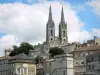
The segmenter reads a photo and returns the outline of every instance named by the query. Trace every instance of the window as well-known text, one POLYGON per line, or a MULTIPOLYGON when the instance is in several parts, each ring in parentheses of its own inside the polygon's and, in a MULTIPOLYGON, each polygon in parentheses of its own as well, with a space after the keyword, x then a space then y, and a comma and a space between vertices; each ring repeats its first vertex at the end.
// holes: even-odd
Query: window
POLYGON ((51 30, 51 36, 53 36, 53 30, 51 30))
POLYGON ((76 75, 78 75, 77 71, 75 74, 76 75))
POLYGON ((21 72, 21 68, 17 68, 17 74, 20 74, 21 72))
POLYGON ((75 63, 78 64, 78 62, 75 63))
POLYGON ((65 31, 63 31, 63 35, 65 38, 65 31))
POLYGON ((63 75, 66 75, 64 70, 63 75))
POLYGON ((81 62, 81 64, 84 64, 84 62, 81 62))
POLYGON ((27 68, 23 68, 23 73, 26 74, 28 73, 28 69, 27 68))
POLYGON ((77 66, 78 64, 78 60, 77 59, 75 63, 76 63, 77 66))
POLYGON ((53 40, 51 37, 51 42, 53 40))
POLYGON ((56 75, 57 75, 57 71, 56 70, 56 75))
POLYGON ((50 61, 50 65, 51 67, 51 63, 50 61))

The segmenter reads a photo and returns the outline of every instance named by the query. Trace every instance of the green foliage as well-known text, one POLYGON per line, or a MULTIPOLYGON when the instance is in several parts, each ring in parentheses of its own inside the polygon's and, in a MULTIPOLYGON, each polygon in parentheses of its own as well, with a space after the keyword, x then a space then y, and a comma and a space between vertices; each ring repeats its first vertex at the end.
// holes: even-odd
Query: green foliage
POLYGON ((13 46, 13 50, 10 54, 10 56, 13 56, 21 53, 25 53, 27 56, 29 54, 29 50, 34 50, 34 49, 33 45, 30 44, 26 42, 22 42, 19 47, 15 45, 13 46))
POLYGON ((37 65, 39 63, 39 59, 40 59, 38 55, 35 59, 37 65))
POLYGON ((52 48, 50 48, 49 52, 53 58, 55 55, 59 55, 64 54, 64 53, 63 49, 56 47, 52 48))
POLYGON ((43 63, 43 57, 38 56, 35 58, 36 64, 43 63))

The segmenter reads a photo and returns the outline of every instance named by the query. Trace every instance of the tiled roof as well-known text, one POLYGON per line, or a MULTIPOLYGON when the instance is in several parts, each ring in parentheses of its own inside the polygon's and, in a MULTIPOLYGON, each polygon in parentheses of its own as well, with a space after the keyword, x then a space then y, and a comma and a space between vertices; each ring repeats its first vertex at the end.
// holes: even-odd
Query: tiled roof
POLYGON ((81 50, 95 50, 100 49, 100 45, 95 45, 91 46, 88 46, 82 47, 78 49, 76 49, 76 51, 81 50))
POLYGON ((20 54, 19 54, 10 58, 11 59, 17 59, 26 60, 30 59, 26 54, 22 53, 20 54))
POLYGON ((0 60, 9 59, 12 57, 8 56, 2 56, 1 55, 0 60))
POLYGON ((95 45, 91 46, 87 46, 75 49, 74 51, 70 52, 71 53, 75 52, 88 51, 100 50, 100 45, 95 45))

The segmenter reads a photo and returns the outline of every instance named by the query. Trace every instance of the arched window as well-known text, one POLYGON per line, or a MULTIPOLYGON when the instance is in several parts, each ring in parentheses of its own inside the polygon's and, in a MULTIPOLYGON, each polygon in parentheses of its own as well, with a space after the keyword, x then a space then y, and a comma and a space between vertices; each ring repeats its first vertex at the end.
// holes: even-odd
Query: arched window
POLYGON ((51 36, 53 36, 53 30, 51 30, 51 36))
POLYGON ((65 38, 65 31, 63 31, 63 35, 65 38))
POLYGON ((53 40, 52 37, 51 40, 53 40))

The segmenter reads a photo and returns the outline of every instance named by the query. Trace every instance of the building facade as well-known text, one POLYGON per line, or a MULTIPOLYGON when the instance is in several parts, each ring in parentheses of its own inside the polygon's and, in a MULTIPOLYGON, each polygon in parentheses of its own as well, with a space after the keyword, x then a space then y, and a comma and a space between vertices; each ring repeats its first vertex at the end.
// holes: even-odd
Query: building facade
POLYGON ((43 65, 44 69, 44 74, 53 75, 73 75, 73 58, 72 57, 74 56, 71 55, 66 54, 62 55, 58 55, 56 56, 52 59, 45 61, 43 65))
POLYGON ((2 56, 1 58, 0 56, 0 75, 10 75, 8 73, 9 67, 8 63, 9 59, 8 61, 9 57, 2 56))
POLYGON ((99 53, 88 55, 86 58, 86 75, 100 75, 100 51, 99 53))
POLYGON ((86 75, 86 56, 92 54, 100 52, 100 44, 99 44, 97 40, 97 42, 93 42, 93 39, 91 43, 90 41, 91 40, 87 41, 87 43, 85 43, 78 45, 77 46, 75 50, 71 52, 73 54, 74 66, 73 64, 74 68, 74 75, 86 75), (98 43, 98 44, 97 45, 97 43, 98 43))
POLYGON ((33 61, 33 59, 31 59, 26 55, 22 53, 23 54, 19 54, 15 56, 11 57, 7 56, 6 58, 5 56, 0 58, 0 75, 36 75, 36 66, 33 61))

